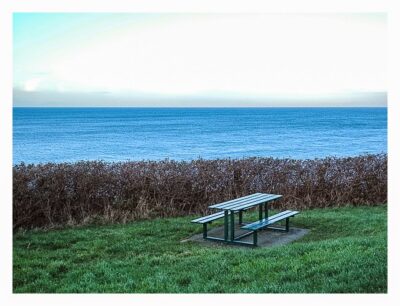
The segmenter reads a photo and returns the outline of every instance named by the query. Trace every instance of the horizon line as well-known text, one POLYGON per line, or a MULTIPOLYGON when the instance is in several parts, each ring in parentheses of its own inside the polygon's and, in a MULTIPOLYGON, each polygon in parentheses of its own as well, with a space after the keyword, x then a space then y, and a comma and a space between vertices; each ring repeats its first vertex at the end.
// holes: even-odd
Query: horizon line
POLYGON ((345 106, 341 105, 336 106, 332 105, 327 105, 323 106, 12 106, 12 108, 83 108, 81 109, 88 108, 180 108, 184 109, 189 108, 213 108, 217 109, 228 108, 287 108, 388 108, 388 105, 380 106, 373 106, 369 105, 363 106, 357 105, 345 106))

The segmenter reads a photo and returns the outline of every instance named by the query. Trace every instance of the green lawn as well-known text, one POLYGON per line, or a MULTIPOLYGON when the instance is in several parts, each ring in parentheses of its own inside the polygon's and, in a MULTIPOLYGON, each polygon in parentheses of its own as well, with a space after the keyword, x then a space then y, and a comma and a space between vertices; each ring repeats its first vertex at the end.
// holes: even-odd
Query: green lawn
POLYGON ((201 231, 201 226, 189 222, 193 217, 161 219, 131 223, 126 225, 98 226, 61 230, 20 232, 14 235, 13 270, 13 292, 126 292, 130 293, 149 292, 174 292, 178 293, 205 292, 213 293, 226 292, 298 292, 371 292, 387 292, 387 233, 386 229, 387 211, 386 206, 353 208, 319 209, 304 211, 290 222, 295 226, 311 229, 310 234, 291 244, 272 248, 240 248, 210 247, 193 243, 180 243, 181 240, 201 231))

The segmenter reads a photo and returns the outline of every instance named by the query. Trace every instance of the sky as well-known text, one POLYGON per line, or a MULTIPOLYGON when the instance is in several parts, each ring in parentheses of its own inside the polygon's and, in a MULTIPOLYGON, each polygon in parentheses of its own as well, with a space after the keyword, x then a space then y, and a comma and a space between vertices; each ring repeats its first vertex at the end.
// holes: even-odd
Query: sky
POLYGON ((13 13, 13 26, 14 106, 184 106, 386 106, 386 14, 379 13, 347 14, 169 14, 112 13, 13 13))

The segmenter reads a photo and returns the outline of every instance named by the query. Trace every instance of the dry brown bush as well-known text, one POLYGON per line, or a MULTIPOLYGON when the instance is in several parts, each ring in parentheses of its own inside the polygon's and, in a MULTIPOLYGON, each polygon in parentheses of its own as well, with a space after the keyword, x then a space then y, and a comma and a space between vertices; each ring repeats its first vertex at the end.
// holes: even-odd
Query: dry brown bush
POLYGON ((387 154, 380 154, 345 158, 328 157, 323 159, 307 160, 260 158, 177 161, 150 161, 110 163, 97 161, 87 161, 72 163, 51 163, 35 165, 18 164, 13 167, 13 218, 14 228, 55 227, 67 225, 77 225, 93 222, 111 223, 158 217, 165 217, 207 213, 207 207, 211 204, 257 192, 273 193, 284 195, 283 199, 275 202, 274 207, 299 209, 350 205, 375 205, 387 202, 387 154))

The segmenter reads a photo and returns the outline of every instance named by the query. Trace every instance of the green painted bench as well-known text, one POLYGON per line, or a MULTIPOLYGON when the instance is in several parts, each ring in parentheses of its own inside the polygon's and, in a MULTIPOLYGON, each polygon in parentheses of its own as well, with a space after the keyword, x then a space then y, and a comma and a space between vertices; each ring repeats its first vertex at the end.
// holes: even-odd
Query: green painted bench
POLYGON ((276 228, 269 226, 277 222, 284 220, 286 221, 285 227, 285 231, 288 232, 289 230, 289 219, 300 213, 299 211, 285 210, 287 211, 284 211, 264 219, 257 221, 254 222, 241 227, 243 229, 253 231, 253 244, 257 246, 257 233, 258 231, 268 227, 270 229, 282 230, 280 228, 276 228))
MULTIPOLYGON (((222 211, 213 214, 198 218, 191 221, 193 223, 203 224, 203 238, 207 238, 207 225, 212 223, 214 221, 225 217, 225 215, 224 211, 222 211)), ((231 212, 228 212, 228 216, 230 213, 231 212)))

